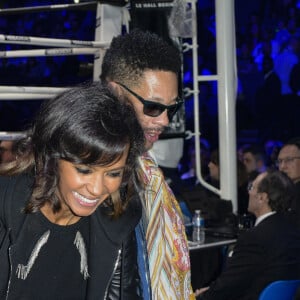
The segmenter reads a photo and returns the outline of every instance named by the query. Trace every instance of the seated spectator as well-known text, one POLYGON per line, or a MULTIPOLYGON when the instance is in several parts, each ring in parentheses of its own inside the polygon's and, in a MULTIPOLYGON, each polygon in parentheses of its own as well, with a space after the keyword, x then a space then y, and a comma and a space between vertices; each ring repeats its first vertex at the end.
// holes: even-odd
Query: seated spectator
POLYGON ((265 159, 265 155, 264 150, 259 147, 259 145, 253 144, 250 145, 242 149, 243 153, 243 155, 242 160, 245 165, 248 174, 249 180, 250 180, 254 178, 260 173, 264 172, 266 170, 265 159))
POLYGON ((220 183, 219 184, 220 178, 220 173, 219 156, 219 152, 218 150, 214 150, 211 154, 210 160, 208 164, 209 172, 209 176, 211 184, 217 187, 219 187, 220 183))
MULTIPOLYGON (((186 172, 181 175, 181 179, 184 180, 185 185, 194 186, 198 181, 196 174, 196 168, 195 147, 195 139, 194 137, 189 141, 188 145, 187 150, 189 162, 188 163, 188 169, 186 172)), ((201 173, 203 178, 206 178, 208 174, 208 167, 210 152, 210 143, 205 139, 204 138, 200 138, 200 147, 201 169, 201 173)))
POLYGON ((279 140, 277 140, 269 139, 265 141, 264 145, 266 156, 266 163, 267 167, 274 168, 278 167, 277 166, 277 159, 279 152, 283 145, 283 142, 279 140))
POLYGON ((284 144, 279 153, 277 161, 278 167, 281 171, 287 174, 289 178, 293 181, 295 188, 296 195, 291 204, 291 210, 289 215, 292 221, 300 228, 300 137, 297 137, 290 140, 284 144))
MULTIPOLYGON (((232 228, 231 224, 236 222, 231 220, 233 220, 234 216, 232 212, 232 205, 231 201, 221 199, 219 195, 207 189, 199 183, 195 186, 191 187, 182 192, 182 197, 193 214, 195 209, 200 209, 205 221, 205 227, 228 227, 232 228)), ((190 253, 191 265, 191 274, 192 286, 199 286, 206 285, 217 278, 221 271, 222 262, 224 258, 222 248, 216 248, 212 249, 205 249, 201 250, 201 254, 193 252, 190 253)), ((220 175, 219 154, 218 150, 213 150, 210 156, 210 159, 207 165, 208 167, 209 173, 206 177, 206 181, 215 187, 219 189, 220 181, 220 175)))
POLYGON ((278 171, 268 171, 258 175, 249 189, 249 203, 248 210, 256 215, 256 222, 253 228, 241 234, 238 239, 235 248, 229 255, 226 266, 219 278, 208 287, 196 291, 197 299, 206 300, 257 300, 262 290, 270 283, 277 280, 300 279, 300 233, 291 223, 287 221, 283 213, 288 209, 289 205, 294 189, 292 181, 282 172, 278 171))
POLYGON ((241 162, 238 158, 237 161, 237 175, 238 195, 238 213, 240 216, 247 215, 248 213, 248 189, 247 191, 248 185, 248 176, 246 168, 242 161, 241 162))
MULTIPOLYGON (((244 164, 238 159, 237 160, 237 172, 238 204, 238 213, 239 215, 243 215, 247 214, 248 200, 248 195, 247 191, 248 183, 248 178, 246 168, 244 164)), ((216 187, 219 188, 220 184, 220 173, 219 156, 219 152, 218 150, 214 150, 211 155, 211 157, 210 161, 208 165, 209 171, 209 176, 211 184, 216 187)))
MULTIPOLYGON (((187 204, 192 213, 197 209, 200 209, 205 221, 206 226, 213 226, 223 224, 231 221, 232 213, 232 205, 231 201, 221 199, 219 195, 209 190, 199 183, 194 186, 183 189, 181 194, 183 199, 187 204)), ((209 174, 206 179, 208 183, 217 188, 219 188, 220 184, 220 173, 219 158, 219 154, 218 150, 214 150, 211 154, 210 159, 208 164, 209 174)))
POLYGON ((16 148, 15 150, 16 141, 12 140, 3 140, 1 141, 0 142, 0 163, 6 163, 15 160, 16 155, 15 152, 16 148))
POLYGON ((298 63, 299 59, 297 55, 298 48, 299 46, 299 42, 297 37, 291 37, 283 43, 280 53, 275 57, 274 62, 274 70, 278 75, 280 79, 281 83, 281 95, 286 96, 293 94, 290 85, 290 75, 293 67, 298 63))

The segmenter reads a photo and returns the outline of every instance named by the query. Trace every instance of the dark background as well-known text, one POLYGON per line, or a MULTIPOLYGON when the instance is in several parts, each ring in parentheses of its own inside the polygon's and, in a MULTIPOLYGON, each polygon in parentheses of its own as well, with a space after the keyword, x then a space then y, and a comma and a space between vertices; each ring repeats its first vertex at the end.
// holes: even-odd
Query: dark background
MULTIPOLYGON (((237 60, 239 83, 239 89, 236 101, 236 114, 238 143, 252 141, 263 143, 269 139, 276 139, 284 141, 291 137, 299 134, 298 130, 297 114, 299 110, 299 104, 297 96, 290 101, 283 97, 280 101, 279 118, 291 118, 290 122, 283 123, 278 126, 273 126, 268 119, 278 113, 268 99, 268 95, 257 104, 257 93, 263 82, 263 73, 253 54, 255 48, 264 43, 270 43, 283 28, 290 37, 299 38, 299 2, 294 0, 235 0, 237 60), (262 115, 257 113, 262 105, 267 106, 262 115), (260 118, 267 119, 266 124, 262 127, 260 123, 260 118)), ((74 85, 92 79, 93 64, 93 57, 88 55, 73 56, 42 57, 32 58, 0 58, 0 85, 49 86, 61 87, 74 85)), ((95 16, 95 9, 73 9, 60 11, 45 11, 30 13, 0 15, 0 34, 4 34, 84 40, 94 40, 95 16)), ((215 15, 214 0, 201 0, 198 4, 197 16, 198 20, 198 40, 199 48, 198 65, 200 74, 216 74, 215 15)), ((42 101, 32 100, 30 101, 0 101, 0 131, 16 131, 26 129, 42 101)), ((217 83, 200 83, 200 125, 202 137, 206 139, 214 146, 218 144, 217 105, 217 83)), ((132 18, 131 27, 143 27, 154 31, 167 38, 165 11, 146 11, 135 13, 131 10, 132 18)), ((0 8, 24 7, 54 4, 73 4, 73 1, 21 1, 1 1, 0 8)), ((192 66, 191 51, 183 54, 183 86, 192 86, 192 66)), ((193 98, 188 96, 185 100, 185 128, 193 131, 193 98)), ((46 47, 33 47, 18 45, 0 44, 0 51, 19 49, 37 49, 46 47)), ((299 56, 299 47, 295 55, 299 56)))

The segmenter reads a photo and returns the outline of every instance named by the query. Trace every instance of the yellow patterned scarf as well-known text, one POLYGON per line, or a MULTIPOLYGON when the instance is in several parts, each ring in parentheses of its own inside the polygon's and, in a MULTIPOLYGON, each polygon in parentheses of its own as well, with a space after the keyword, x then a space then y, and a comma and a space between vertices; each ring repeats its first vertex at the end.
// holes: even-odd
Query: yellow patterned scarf
POLYGON ((152 296, 154 300, 187 300, 196 299, 191 287, 190 274, 190 267, 189 252, 181 210, 172 192, 164 179, 162 172, 158 167, 154 159, 148 151, 140 159, 140 164, 142 171, 143 180, 145 185, 144 204, 145 214, 147 219, 148 225, 146 229, 146 236, 151 282, 152 296))

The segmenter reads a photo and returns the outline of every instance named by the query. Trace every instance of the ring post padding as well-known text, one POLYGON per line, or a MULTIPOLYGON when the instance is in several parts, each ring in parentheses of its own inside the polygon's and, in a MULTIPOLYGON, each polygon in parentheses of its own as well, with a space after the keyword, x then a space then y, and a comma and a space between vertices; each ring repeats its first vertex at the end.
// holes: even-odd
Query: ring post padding
MULTIPOLYGON (((97 6, 96 21, 95 36, 95 40, 101 43, 106 43, 110 44, 113 37, 121 34, 123 19, 124 10, 125 8, 117 6, 114 6, 106 4, 102 4, 98 3, 97 6)), ((99 77, 101 73, 101 68, 103 57, 105 53, 105 49, 101 48, 99 52, 99 55, 95 55, 94 64, 94 68, 93 81, 99 81, 99 77)))

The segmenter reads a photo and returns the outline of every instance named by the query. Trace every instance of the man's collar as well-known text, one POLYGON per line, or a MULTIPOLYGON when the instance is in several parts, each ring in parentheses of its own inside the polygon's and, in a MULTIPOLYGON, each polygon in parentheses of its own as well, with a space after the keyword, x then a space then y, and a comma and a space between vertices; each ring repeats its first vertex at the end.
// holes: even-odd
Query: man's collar
POLYGON ((266 213, 260 216, 256 219, 254 227, 255 226, 256 226, 262 221, 266 218, 276 213, 276 211, 272 211, 267 213, 266 213))

